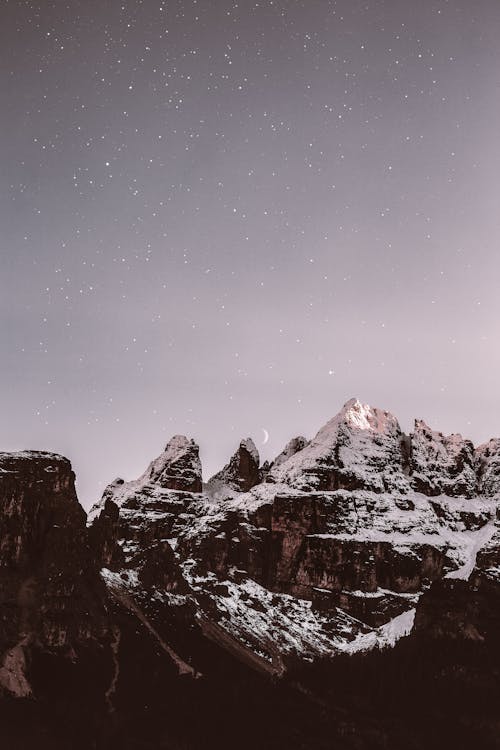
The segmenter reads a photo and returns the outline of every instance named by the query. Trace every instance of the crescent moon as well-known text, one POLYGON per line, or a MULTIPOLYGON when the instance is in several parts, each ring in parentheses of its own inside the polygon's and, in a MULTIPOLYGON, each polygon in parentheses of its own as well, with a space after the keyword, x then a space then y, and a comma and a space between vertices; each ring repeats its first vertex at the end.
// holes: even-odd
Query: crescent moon
POLYGON ((269 435, 268 431, 264 428, 262 428, 264 435, 264 439, 262 444, 264 445, 267 443, 269 439, 269 435))

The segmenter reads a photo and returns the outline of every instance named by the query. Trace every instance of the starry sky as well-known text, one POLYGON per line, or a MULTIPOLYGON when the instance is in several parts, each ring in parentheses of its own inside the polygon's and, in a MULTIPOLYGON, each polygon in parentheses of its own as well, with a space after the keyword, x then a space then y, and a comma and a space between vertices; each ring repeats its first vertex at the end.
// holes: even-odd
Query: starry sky
POLYGON ((272 458, 294 434, 310 436, 352 396, 395 413, 408 431, 415 416, 446 432, 458 431, 479 443, 500 432, 499 241, 500 3, 496 0, 164 0, 4 0, 0 13, 1 105, 0 438, 1 450, 33 448, 59 451, 72 459, 82 503, 88 507, 116 475, 134 479, 177 432, 197 439, 207 478, 225 462, 243 436, 252 435, 264 458, 272 458), (269 442, 262 447, 263 427, 270 432, 269 442))

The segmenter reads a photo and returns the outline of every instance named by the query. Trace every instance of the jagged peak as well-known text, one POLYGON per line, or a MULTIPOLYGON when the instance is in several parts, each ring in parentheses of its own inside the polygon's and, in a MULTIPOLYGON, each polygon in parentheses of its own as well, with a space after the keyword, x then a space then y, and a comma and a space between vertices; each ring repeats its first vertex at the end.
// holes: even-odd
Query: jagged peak
POLYGON ((475 448, 475 452, 479 455, 488 454, 494 450, 495 453, 500 452, 500 438, 492 438, 487 441, 479 445, 475 448))
MULTIPOLYGON (((189 473, 189 480, 186 485, 191 484, 191 475, 199 475, 199 482, 194 483, 201 486, 201 463, 199 457, 199 448, 196 442, 183 435, 175 435, 168 442, 162 454, 151 463, 141 479, 146 479, 157 480, 175 489, 180 488, 179 484, 180 474, 187 472, 189 473), (174 470, 174 476, 170 470, 170 469, 174 470)), ((180 485, 184 484, 181 479, 180 485)))
POLYGON ((167 443, 165 448, 165 452, 180 449, 185 449, 196 444, 194 440, 186 437, 185 435, 178 434, 173 436, 167 443))
POLYGON ((196 442, 192 439, 190 439, 183 435, 174 435, 167 443, 163 453, 160 457, 166 462, 172 462, 178 459, 183 453, 195 451, 198 452, 199 448, 196 442))
POLYGON ((470 443, 472 442, 466 438, 465 439, 461 433, 454 433, 446 434, 440 431, 435 430, 428 425, 423 419, 414 419, 414 435, 421 433, 429 435, 432 438, 449 445, 460 445, 465 442, 470 443))
POLYGON ((476 458, 473 443, 458 433, 447 435, 434 430, 421 419, 416 419, 414 423, 414 431, 410 436, 412 449, 411 454, 412 476, 412 484, 417 490, 426 494, 435 495, 440 493, 472 497, 477 491, 477 479, 475 467, 476 458))
POLYGON ((240 440, 238 448, 229 461, 223 468, 209 479, 207 486, 222 486, 231 487, 239 491, 247 491, 260 482, 259 468, 260 462, 260 458, 259 453, 252 439, 248 437, 240 440))
POLYGON ((391 429, 397 424, 397 420, 390 412, 362 403, 356 398, 349 401, 344 407, 346 417, 351 424, 359 429, 380 432, 386 432, 389 425, 391 429))
POLYGON ((396 429, 399 430, 399 424, 396 418, 389 412, 363 403, 356 398, 351 398, 334 417, 321 428, 313 440, 321 440, 333 433, 337 433, 340 425, 345 425, 352 429, 382 433, 392 432, 396 429))
POLYGON ((183 435, 174 435, 167 443, 162 453, 150 463, 148 467, 142 476, 152 476, 162 471, 164 467, 176 461, 181 456, 189 451, 198 451, 198 447, 196 443, 183 435))
POLYGON ((479 479, 479 484, 481 493, 491 497, 496 496, 500 496, 500 438, 491 438, 490 440, 478 446, 475 450, 475 456, 479 479))
POLYGON ((300 450, 279 464, 269 473, 267 481, 289 483, 297 487, 311 489, 331 489, 364 485, 381 491, 390 484, 391 488, 404 484, 406 479, 398 475, 401 453, 400 442, 402 434, 398 421, 391 413, 363 403, 355 397, 346 402, 340 411, 318 431, 315 437, 300 450), (391 474, 390 479, 385 480, 383 476, 391 474))
POLYGON ((307 446, 309 441, 303 436, 300 435, 295 437, 288 441, 283 450, 276 457, 273 461, 271 466, 274 468, 280 465, 307 446))
POLYGON ((240 443, 240 447, 246 450, 252 457, 255 463, 259 466, 260 462, 260 456, 257 448, 256 447, 254 442, 250 436, 246 438, 241 440, 240 443))

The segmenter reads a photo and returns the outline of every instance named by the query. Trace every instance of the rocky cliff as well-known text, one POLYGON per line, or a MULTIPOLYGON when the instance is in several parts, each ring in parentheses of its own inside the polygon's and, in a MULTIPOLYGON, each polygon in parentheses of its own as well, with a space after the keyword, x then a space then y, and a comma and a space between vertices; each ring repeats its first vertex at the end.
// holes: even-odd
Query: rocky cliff
POLYGON ((85 514, 76 497, 73 474, 69 461, 59 456, 47 453, 27 452, 14 454, 0 454, 0 564, 2 571, 0 582, 0 640, 2 652, 0 672, 0 690, 19 697, 31 695, 33 691, 32 681, 27 677, 28 662, 35 652, 47 652, 70 660, 91 643, 104 643, 109 636, 109 624, 104 604, 106 593, 89 543, 85 514))
MULTIPOLYGON (((0 563, 4 572, 0 586, 0 691, 17 706, 44 706, 51 716, 55 706, 65 706, 65 720, 81 721, 82 710, 89 718, 80 736, 81 746, 180 747, 231 747, 229 727, 253 710, 265 716, 273 738, 269 744, 249 730, 248 747, 329 747, 333 737, 338 747, 433 747, 453 717, 454 702, 445 700, 437 717, 434 702, 425 698, 428 681, 469 699, 469 709, 454 717, 462 729, 455 732, 454 748, 472 732, 477 747, 496 747, 496 716, 489 698, 476 707, 477 694, 500 695, 500 609, 500 441, 494 440, 477 448, 459 435, 445 436, 417 420, 412 434, 404 435, 394 415, 352 399, 310 440, 295 437, 272 463, 263 467, 251 438, 244 439, 227 465, 203 486, 198 446, 183 436, 174 437, 138 480, 111 482, 87 521, 74 492, 74 477, 66 458, 42 453, 0 454, 0 563), (411 695, 426 718, 421 738, 409 745, 411 734, 399 693, 407 669, 412 669, 411 695), (374 719, 370 712, 378 701, 372 674, 382 668, 392 707, 374 719), (205 740, 185 719, 193 700, 204 702, 205 740), (292 733, 279 711, 295 705, 306 712, 292 733), (343 697, 329 687, 334 678, 350 684, 343 697), (242 700, 227 704, 228 680, 242 700), (227 716, 228 738, 220 728, 220 716, 227 716)), ((38 715, 32 726, 48 732, 56 748, 56 733, 38 715)))

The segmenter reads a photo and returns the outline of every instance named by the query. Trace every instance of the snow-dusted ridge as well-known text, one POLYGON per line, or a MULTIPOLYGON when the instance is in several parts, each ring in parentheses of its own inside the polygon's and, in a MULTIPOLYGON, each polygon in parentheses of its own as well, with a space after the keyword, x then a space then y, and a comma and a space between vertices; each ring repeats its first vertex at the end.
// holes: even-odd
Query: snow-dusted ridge
POLYGON ((460 435, 444 436, 417 419, 412 435, 404 435, 395 416, 352 399, 310 440, 294 438, 265 472, 259 466, 259 455, 251 439, 242 440, 230 461, 203 489, 197 445, 183 436, 176 436, 139 479, 129 482, 115 480, 89 515, 89 523, 99 524, 111 505, 117 508, 118 519, 113 528, 117 552, 106 563, 105 581, 114 588, 122 586, 139 601, 149 598, 165 607, 192 606, 204 634, 281 672, 286 655, 299 654, 306 658, 391 646, 411 631, 419 598, 436 579, 468 579, 481 564, 491 578, 500 568, 496 555, 500 539, 497 517, 500 498, 500 441, 493 441, 477 449, 460 435))

